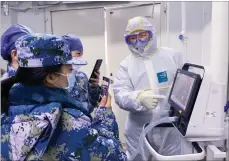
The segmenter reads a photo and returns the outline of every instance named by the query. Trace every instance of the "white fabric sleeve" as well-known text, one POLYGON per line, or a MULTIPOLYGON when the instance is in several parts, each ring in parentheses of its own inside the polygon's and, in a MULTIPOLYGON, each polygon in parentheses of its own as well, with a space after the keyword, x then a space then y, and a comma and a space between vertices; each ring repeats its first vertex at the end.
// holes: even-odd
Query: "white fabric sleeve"
POLYGON ((128 111, 134 112, 139 111, 144 111, 148 109, 138 104, 137 99, 138 94, 143 91, 141 90, 137 90, 135 91, 132 83, 128 73, 128 64, 126 59, 119 65, 118 69, 118 73, 117 71, 116 77, 114 81, 113 88, 115 100, 116 104, 122 109, 128 111))

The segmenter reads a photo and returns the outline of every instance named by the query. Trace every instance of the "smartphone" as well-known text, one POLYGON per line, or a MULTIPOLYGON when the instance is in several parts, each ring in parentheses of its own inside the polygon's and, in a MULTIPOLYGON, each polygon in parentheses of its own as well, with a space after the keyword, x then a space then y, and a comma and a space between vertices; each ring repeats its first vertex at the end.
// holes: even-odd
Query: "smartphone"
POLYGON ((108 92, 110 83, 110 79, 106 77, 103 77, 102 88, 101 92, 101 96, 108 96, 108 92))
POLYGON ((96 78, 95 72, 98 72, 99 71, 103 60, 101 59, 97 59, 97 60, 93 69, 92 73, 90 77, 89 82, 91 82, 90 78, 91 79, 92 78, 96 78))

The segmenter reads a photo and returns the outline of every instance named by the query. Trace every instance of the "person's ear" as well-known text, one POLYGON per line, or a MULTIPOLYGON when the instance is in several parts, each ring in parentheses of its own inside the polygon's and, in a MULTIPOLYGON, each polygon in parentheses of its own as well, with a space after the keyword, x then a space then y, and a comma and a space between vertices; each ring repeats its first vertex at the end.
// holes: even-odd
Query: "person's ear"
POLYGON ((15 49, 11 51, 11 58, 15 60, 19 60, 17 58, 17 51, 15 49))
POLYGON ((54 84, 58 78, 59 77, 58 74, 52 73, 54 74, 48 74, 50 75, 46 76, 45 81, 50 84, 54 84))

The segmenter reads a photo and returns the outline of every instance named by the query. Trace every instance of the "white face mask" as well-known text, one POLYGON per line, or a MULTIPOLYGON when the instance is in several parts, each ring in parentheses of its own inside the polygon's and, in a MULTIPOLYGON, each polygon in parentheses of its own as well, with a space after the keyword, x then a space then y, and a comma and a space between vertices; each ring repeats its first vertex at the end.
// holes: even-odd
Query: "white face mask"
POLYGON ((81 65, 72 65, 73 70, 77 72, 79 71, 79 69, 83 66, 81 65))
POLYGON ((77 60, 78 65, 72 65, 72 67, 74 70, 75 71, 79 71, 80 68, 84 65, 85 65, 85 61, 82 56, 78 57, 73 57, 73 59, 77 60))
POLYGON ((74 87, 76 82, 75 74, 72 70, 72 72, 66 75, 61 73, 56 73, 63 76, 66 76, 67 78, 68 83, 68 87, 62 88, 64 87, 60 87, 54 84, 56 86, 60 88, 66 89, 68 92, 71 92, 74 87))

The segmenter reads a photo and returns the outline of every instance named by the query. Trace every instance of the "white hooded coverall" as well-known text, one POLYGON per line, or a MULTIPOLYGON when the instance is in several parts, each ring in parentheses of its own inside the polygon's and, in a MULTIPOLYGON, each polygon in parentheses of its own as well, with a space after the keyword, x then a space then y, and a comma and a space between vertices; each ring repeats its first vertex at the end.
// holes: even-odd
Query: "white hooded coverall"
MULTIPOLYGON (((154 93, 166 96, 166 99, 159 103, 161 109, 169 109, 167 101, 168 95, 174 79, 177 68, 182 68, 183 62, 181 53, 173 49, 167 48, 157 48, 156 32, 155 28, 146 18, 142 17, 136 17, 129 20, 125 33, 125 36, 137 30, 150 30, 153 36, 146 47, 144 52, 140 53, 131 46, 129 48, 132 54, 126 57, 120 64, 117 71, 113 87, 115 101, 120 108, 129 112, 128 117, 126 122, 125 133, 126 142, 127 150, 127 155, 132 155, 134 151, 138 148, 139 144, 139 138, 143 128, 144 124, 149 123, 155 119, 159 117, 160 114, 155 112, 154 113, 155 109, 149 109, 138 104, 136 100, 139 93, 143 90, 148 88, 152 88, 150 81, 153 81, 156 85, 158 89, 153 91, 159 91, 159 93, 154 93), (167 74, 167 79, 159 77, 163 72, 167 74), (146 69, 146 65, 147 68, 151 67, 154 69, 146 69)), ((154 149, 158 150, 161 143, 163 135, 168 128, 156 128, 153 133, 151 139, 155 145, 154 149)), ((181 140, 178 138, 177 131, 172 130, 174 134, 170 134, 168 139, 173 142, 177 139, 177 141, 181 140)), ((180 150, 179 146, 177 145, 178 150, 176 152, 172 151, 169 151, 170 147, 164 147, 167 148, 164 155, 173 155, 180 150)), ((140 158, 136 158, 136 160, 140 160, 140 158)), ((169 140, 167 142, 169 145, 169 140)))

